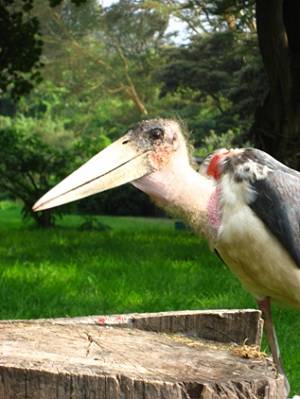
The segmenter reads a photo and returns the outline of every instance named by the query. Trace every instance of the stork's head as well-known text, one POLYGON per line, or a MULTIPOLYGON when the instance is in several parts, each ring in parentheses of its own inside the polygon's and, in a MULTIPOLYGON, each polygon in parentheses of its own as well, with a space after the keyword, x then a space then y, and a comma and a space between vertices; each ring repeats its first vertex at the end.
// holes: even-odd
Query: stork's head
POLYGON ((165 177, 175 164, 177 168, 189 163, 189 158, 186 144, 178 123, 172 120, 160 119, 153 119, 141 122, 128 131, 125 135, 96 155, 52 189, 36 202, 33 208, 34 211, 39 211, 83 198, 96 193, 130 182, 145 191, 151 193, 153 180, 156 186, 165 177))

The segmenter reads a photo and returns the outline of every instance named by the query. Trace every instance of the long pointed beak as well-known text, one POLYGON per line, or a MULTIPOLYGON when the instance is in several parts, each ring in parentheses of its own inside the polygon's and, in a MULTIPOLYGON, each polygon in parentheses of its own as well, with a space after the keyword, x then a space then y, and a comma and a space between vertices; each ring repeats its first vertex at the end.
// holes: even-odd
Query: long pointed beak
POLYGON ((131 141, 129 135, 127 134, 97 154, 39 199, 33 206, 33 211, 39 211, 54 207, 89 196, 132 181, 152 172, 151 166, 148 160, 148 151, 139 149, 135 143, 131 141))

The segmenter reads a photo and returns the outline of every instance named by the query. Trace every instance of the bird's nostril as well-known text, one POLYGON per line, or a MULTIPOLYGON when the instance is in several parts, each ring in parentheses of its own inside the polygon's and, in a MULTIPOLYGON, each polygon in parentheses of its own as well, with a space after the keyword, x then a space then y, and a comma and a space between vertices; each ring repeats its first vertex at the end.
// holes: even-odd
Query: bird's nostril
POLYGON ((131 140, 127 139, 123 141, 122 144, 126 144, 131 140))

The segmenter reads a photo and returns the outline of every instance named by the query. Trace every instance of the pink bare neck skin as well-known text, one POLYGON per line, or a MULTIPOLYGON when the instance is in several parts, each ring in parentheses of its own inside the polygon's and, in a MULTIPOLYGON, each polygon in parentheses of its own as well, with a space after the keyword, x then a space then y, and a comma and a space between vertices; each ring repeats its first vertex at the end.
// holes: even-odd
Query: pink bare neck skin
MULTIPOLYGON (((210 217, 209 213, 215 212, 214 206, 218 205, 210 199, 214 197, 216 188, 214 180, 203 176, 193 169, 189 162, 188 156, 183 154, 179 154, 171 159, 169 163, 163 170, 157 171, 132 182, 133 185, 149 195, 159 206, 164 208, 170 214, 175 215, 180 217, 187 221, 193 228, 197 232, 205 235, 207 239, 212 240, 215 233, 215 227, 210 225, 210 217)), ((215 219, 215 226, 218 219, 215 219)))

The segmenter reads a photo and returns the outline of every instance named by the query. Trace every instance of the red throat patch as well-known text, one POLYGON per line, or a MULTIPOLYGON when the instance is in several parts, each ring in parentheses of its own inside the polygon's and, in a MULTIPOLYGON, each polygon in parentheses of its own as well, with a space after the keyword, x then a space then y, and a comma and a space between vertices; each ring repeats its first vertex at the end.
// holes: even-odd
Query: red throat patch
POLYGON ((214 154, 207 168, 207 174, 208 176, 212 176, 215 180, 218 180, 219 179, 221 175, 219 165, 220 161, 230 152, 228 151, 224 151, 226 152, 221 152, 214 154))

